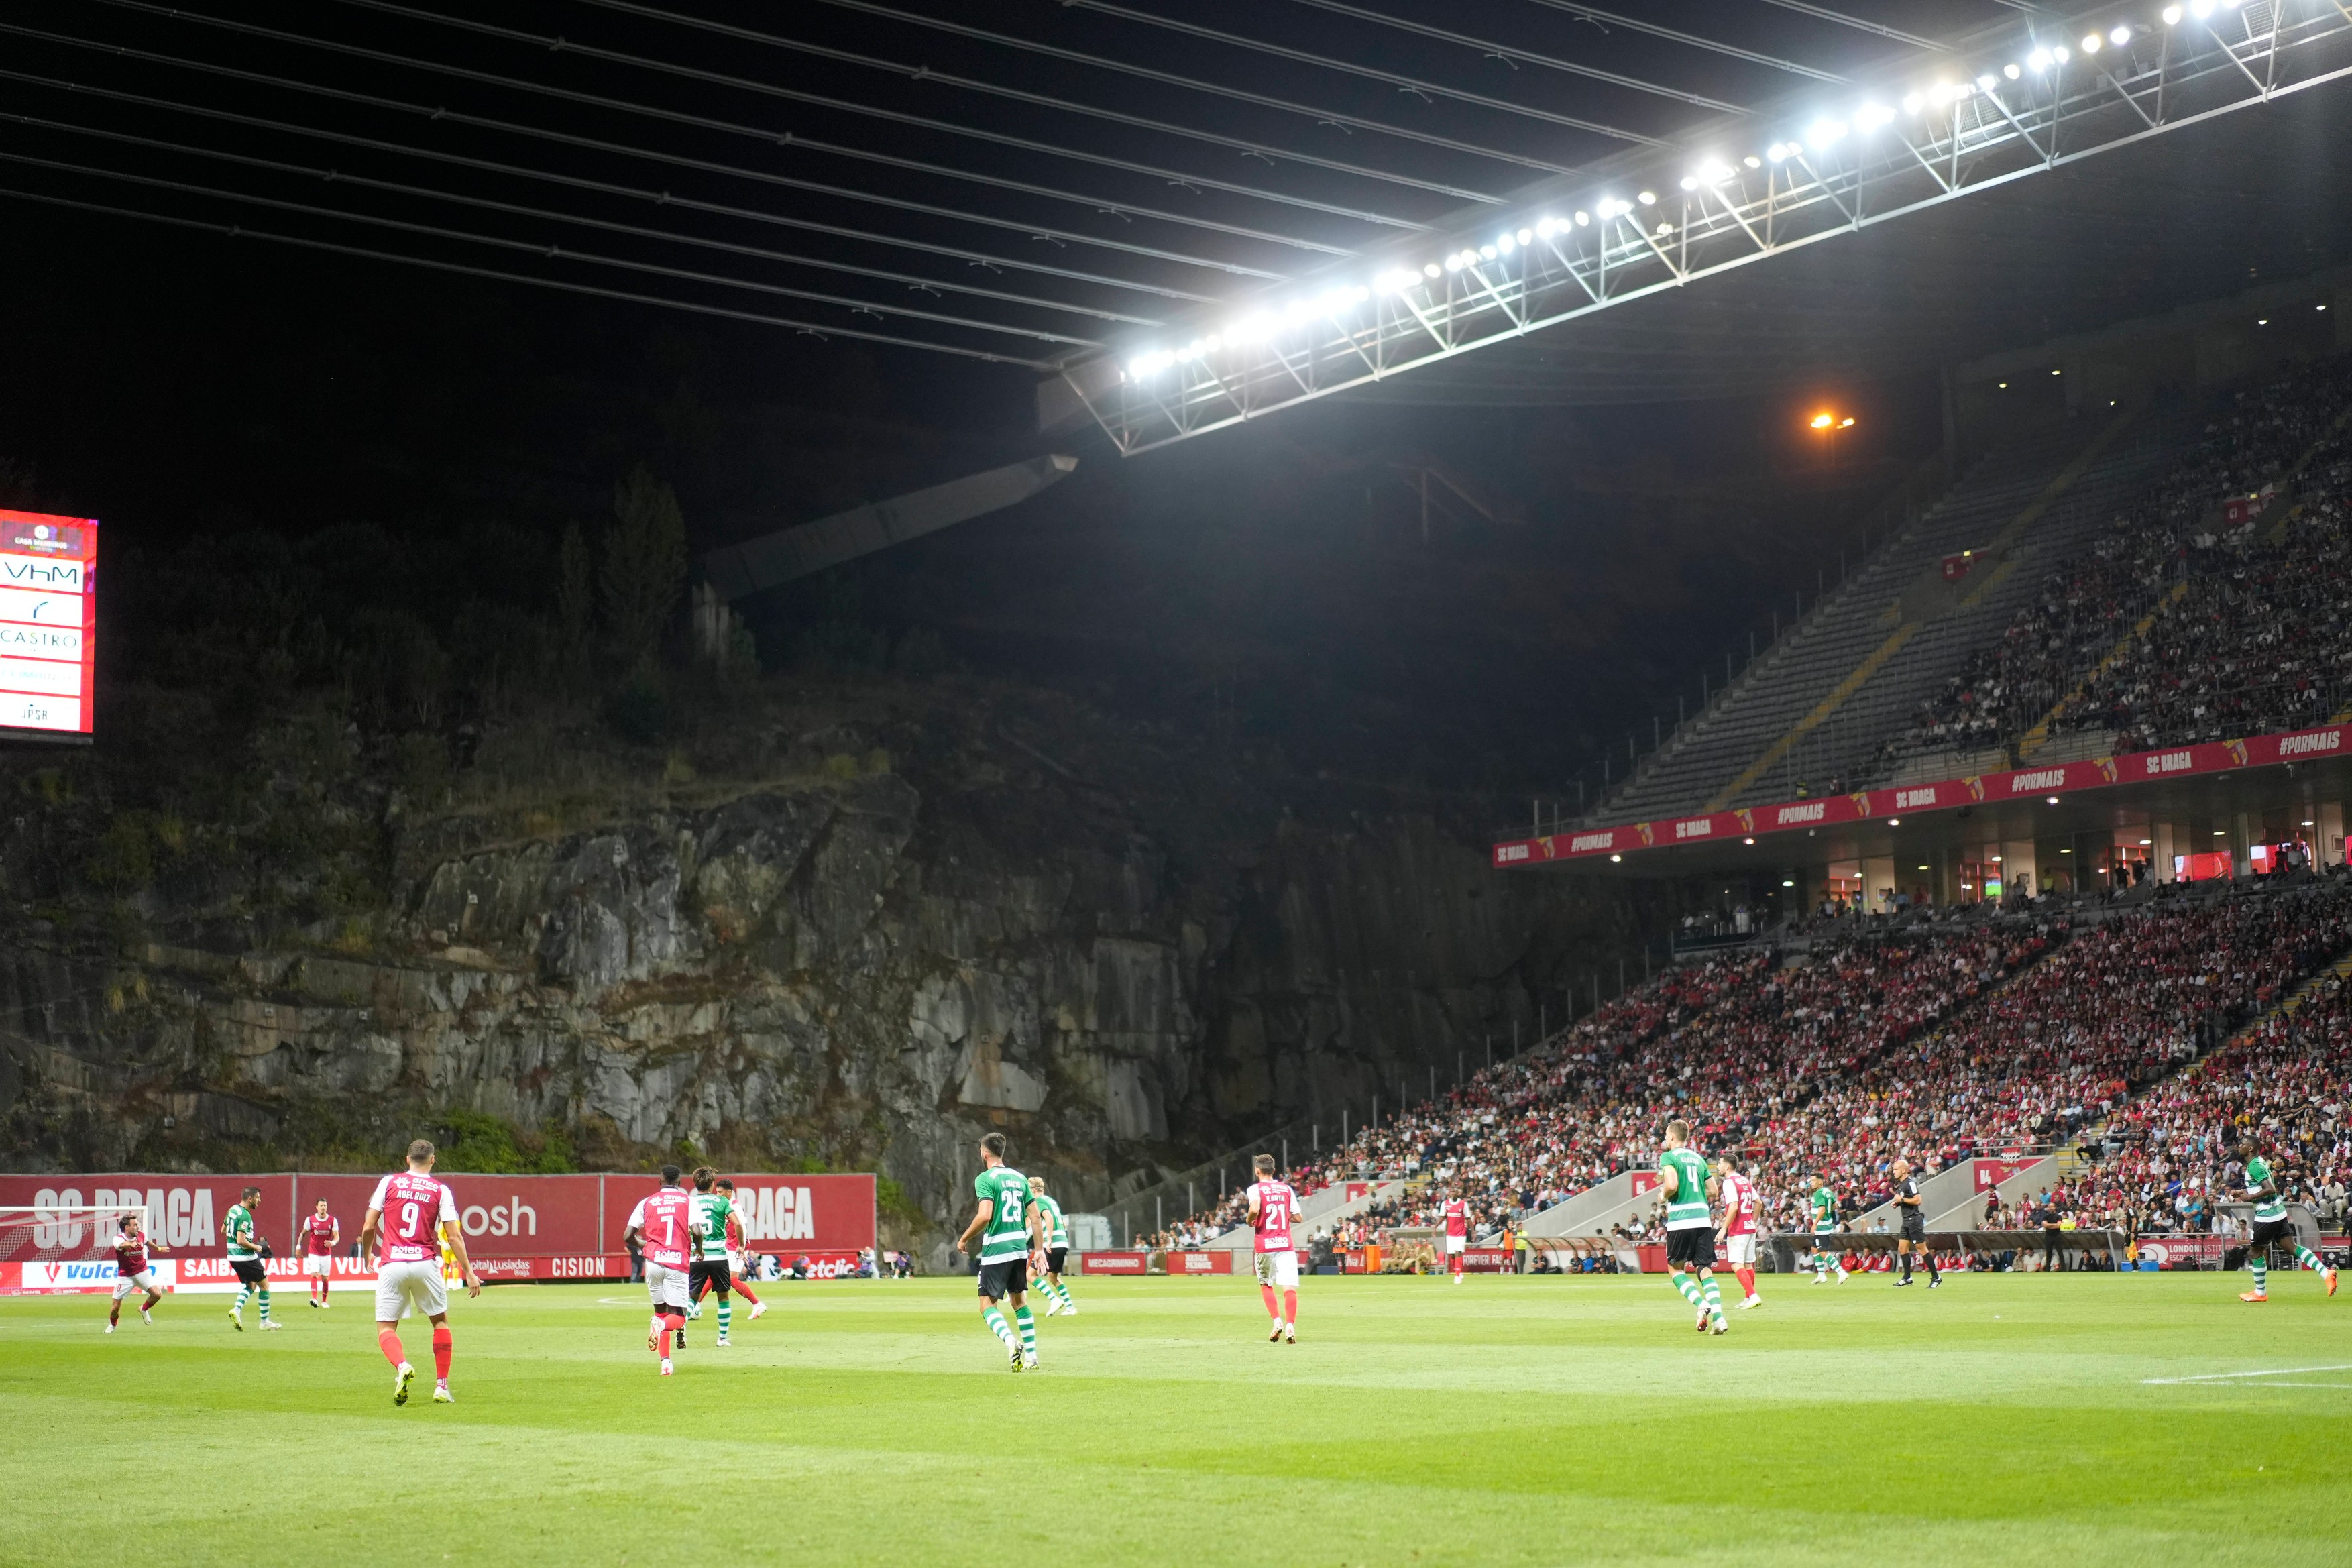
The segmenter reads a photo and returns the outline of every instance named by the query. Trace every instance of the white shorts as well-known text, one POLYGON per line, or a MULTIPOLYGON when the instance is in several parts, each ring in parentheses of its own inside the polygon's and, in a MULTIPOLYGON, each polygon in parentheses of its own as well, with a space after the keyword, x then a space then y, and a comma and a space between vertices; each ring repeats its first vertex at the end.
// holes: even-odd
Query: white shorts
POLYGON ((1276 1289, 1295 1289, 1299 1279, 1296 1250, 1260 1252, 1255 1255, 1255 1274, 1261 1283, 1276 1289))
POLYGON ((1449 1235, 1445 1238, 1444 1248, 1445 1254, 1449 1257, 1464 1253, 1466 1249, 1466 1237, 1449 1235))
POLYGON ((152 1271, 143 1269, 133 1276, 119 1276, 112 1290, 112 1300, 121 1301, 138 1290, 156 1291, 160 1289, 155 1283, 152 1271))
POLYGON ((302 1261, 302 1272, 306 1277, 323 1278, 329 1277, 331 1273, 332 1255, 305 1255, 302 1261))
POLYGON ((1726 1239, 1724 1260, 1734 1266, 1753 1266, 1757 1256, 1757 1235, 1751 1232, 1728 1236, 1726 1239))
POLYGON ((388 1262, 379 1265, 376 1279, 376 1321, 392 1323, 400 1320, 405 1310, 413 1307, 417 1313, 429 1318, 447 1312, 447 1291, 437 1259, 406 1262, 388 1262))
POLYGON ((656 1310, 666 1306, 683 1312, 689 1305, 689 1269, 682 1268, 672 1268, 647 1259, 644 1264, 645 1278, 651 1304, 656 1310))

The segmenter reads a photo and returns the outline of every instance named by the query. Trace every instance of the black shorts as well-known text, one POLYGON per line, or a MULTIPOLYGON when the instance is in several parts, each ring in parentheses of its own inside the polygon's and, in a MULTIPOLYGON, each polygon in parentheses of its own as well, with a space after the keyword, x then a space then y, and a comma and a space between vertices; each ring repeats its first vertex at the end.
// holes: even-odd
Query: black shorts
POLYGON ((1025 1294, 1028 1287, 1028 1258, 1024 1256, 1018 1258, 980 1265, 978 1278, 978 1295, 993 1300, 1004 1300, 1014 1294, 1025 1294))
POLYGON ((698 1300, 707 1289, 721 1295, 730 1294, 732 1288, 730 1263, 727 1258, 708 1259, 697 1258, 689 1261, 689 1300, 698 1300))
POLYGON ((1046 1272, 1052 1275, 1059 1275, 1064 1269, 1068 1249, 1059 1247, 1047 1248, 1045 1256, 1046 1272))
POLYGON ((1714 1232, 1710 1226, 1694 1226, 1683 1229, 1670 1230, 1666 1233, 1666 1257, 1671 1267, 1692 1268, 1712 1268, 1716 1261, 1714 1232))
POLYGON ((266 1288, 268 1283, 266 1266, 263 1261, 257 1259, 229 1259, 230 1266, 238 1280, 244 1284, 266 1288))
POLYGON ((2257 1249, 2264 1248, 2282 1242, 2299 1246, 2291 1221, 2284 1219, 2268 1221, 2257 1221, 2253 1223, 2252 1247, 2257 1249))
POLYGON ((1914 1215, 1906 1215, 1901 1223, 1900 1239, 1916 1243, 1924 1242, 1926 1234, 1924 1217, 1914 1215))

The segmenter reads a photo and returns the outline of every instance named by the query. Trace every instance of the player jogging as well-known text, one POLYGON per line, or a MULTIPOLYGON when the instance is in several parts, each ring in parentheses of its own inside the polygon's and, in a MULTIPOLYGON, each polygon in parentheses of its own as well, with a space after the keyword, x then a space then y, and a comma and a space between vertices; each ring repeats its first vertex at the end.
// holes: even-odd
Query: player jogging
POLYGON ((1717 1233, 1717 1246, 1725 1260, 1730 1264, 1744 1293, 1739 1307, 1747 1310, 1763 1304, 1756 1288, 1756 1247, 1761 1212, 1761 1194, 1752 1180, 1727 1154, 1716 1162, 1723 1217, 1717 1233))
POLYGON ((228 1313, 235 1330, 244 1331, 243 1308, 257 1295, 259 1329, 272 1331, 283 1327, 270 1318, 270 1295, 266 1267, 267 1250, 256 1229, 256 1215, 260 1204, 260 1188, 247 1186, 224 1217, 222 1231, 228 1263, 240 1283, 239 1295, 228 1313))
POLYGON ((697 1303, 707 1290, 718 1295, 718 1348, 730 1345, 733 1281, 728 1245, 729 1222, 733 1218, 731 1189, 724 1194, 716 1190, 716 1173, 706 1165, 693 1172, 694 1193, 688 1203, 689 1228, 694 1239, 688 1282, 689 1299, 697 1303))
POLYGON ((1444 1227, 1444 1248, 1454 1283, 1461 1285, 1465 1274, 1469 1213, 1467 1203, 1457 1195, 1444 1205, 1441 1214, 1444 1227))
POLYGON ((1057 1201, 1047 1195, 1045 1179, 1034 1176, 1029 1178, 1033 1197, 1040 1208, 1045 1237, 1045 1268, 1041 1290, 1047 1297, 1046 1316, 1061 1313, 1076 1315, 1076 1307, 1061 1277, 1068 1248, 1068 1238, 1065 1215, 1057 1201))
POLYGON ((1831 1187, 1827 1174, 1816 1174, 1816 1188, 1806 1199, 1811 1215, 1814 1243, 1812 1257, 1815 1284, 1826 1282, 1829 1270, 1834 1268, 1838 1282, 1845 1283, 1850 1276, 1829 1242, 1840 1230, 1837 1196, 1831 1187))
MULTIPOLYGON (((728 1204, 724 1232, 727 1258, 732 1292, 751 1304, 751 1320, 756 1320, 764 1313, 764 1304, 747 1282, 751 1270, 745 1257, 745 1239, 740 1210, 735 1207, 735 1186, 730 1179, 721 1177, 715 1180, 714 1189, 728 1204)), ((698 1291, 706 1291, 711 1288, 706 1278, 698 1291)))
POLYGON ((690 1198, 680 1186, 681 1172, 672 1163, 661 1169, 662 1187, 632 1208, 624 1235, 625 1247, 634 1241, 640 1247, 652 1314, 646 1348, 659 1358, 659 1375, 673 1376, 671 1342, 684 1347, 684 1315, 689 1303, 689 1266, 693 1239, 690 1229, 690 1198))
POLYGON ((439 1261, 444 1239, 455 1254, 469 1295, 478 1297, 482 1285, 466 1252, 458 1210, 450 1188, 431 1174, 436 1158, 434 1144, 420 1138, 409 1146, 405 1172, 386 1175, 378 1184, 366 1207, 360 1240, 361 1254, 377 1253, 376 1316, 379 1348, 395 1371, 394 1405, 404 1406, 415 1373, 396 1330, 404 1310, 412 1308, 428 1320, 436 1375, 433 1402, 454 1404, 448 1384, 454 1342, 446 1321, 448 1297, 439 1261))
POLYGON ((320 1198, 315 1205, 313 1214, 303 1221, 300 1237, 303 1249, 303 1269, 309 1282, 309 1305, 315 1310, 329 1307, 328 1296, 333 1250, 340 1241, 339 1222, 331 1215, 328 1200, 320 1198))
POLYGON ((1298 1215, 1299 1202, 1293 1188, 1275 1176, 1276 1162, 1271 1154, 1258 1154, 1252 1161, 1256 1178, 1247 1192, 1247 1216, 1255 1233, 1255 1268, 1264 1305, 1273 1321, 1268 1339, 1296 1344, 1298 1272, 1292 1227, 1298 1215))
POLYGON ((1006 1143, 1003 1134, 991 1131, 979 1144, 983 1168, 974 1182, 976 1214, 956 1243, 959 1250, 971 1251, 977 1236, 978 1290, 985 1323, 1007 1348, 1011 1370, 1017 1373, 1038 1367, 1034 1316, 1025 1303, 1028 1277, 1033 1261, 1041 1273, 1045 1266, 1043 1213, 1032 1195, 1027 1179, 1003 1161, 1006 1143), (1010 1302, 1018 1329, 1018 1339, 999 1309, 999 1301, 1010 1302))
POLYGON ((148 1242, 139 1213, 122 1215, 114 1243, 118 1273, 105 1333, 115 1332, 124 1300, 136 1289, 147 1292, 139 1309, 142 1321, 152 1325, 152 1310, 160 1301, 163 1292, 148 1265, 148 1253, 165 1254, 169 1248, 148 1242))
POLYGON ((1706 1160, 1686 1146, 1690 1131, 1685 1122, 1676 1119, 1667 1124, 1664 1134, 1665 1149, 1659 1158, 1660 1186, 1666 1204, 1667 1258, 1674 1286, 1697 1311, 1696 1331, 1724 1334, 1728 1324, 1713 1274, 1715 1230, 1706 1193, 1708 1174, 1706 1160))
POLYGON ((2320 1271, 2327 1296, 2332 1297, 2337 1289, 2337 1273, 2297 1238, 2287 1216, 2284 1199, 2269 1162, 2250 1140, 2240 1150, 2244 1164, 2243 1183, 2247 1200, 2253 1205, 2252 1235, 2246 1259, 2252 1277, 2252 1289, 2241 1294, 2242 1300, 2257 1304, 2267 1300, 2268 1256, 2273 1244, 2286 1242, 2294 1246, 2297 1267, 2320 1271))
POLYGON ((1895 1288, 1912 1285, 1915 1254, 1925 1260, 1930 1275, 1928 1289, 1940 1286, 1940 1271, 1933 1253, 1927 1248, 1921 1188, 1907 1161, 1898 1158, 1890 1170, 1895 1181, 1895 1200, 1900 1217, 1900 1232, 1897 1242, 1901 1276, 1895 1288))

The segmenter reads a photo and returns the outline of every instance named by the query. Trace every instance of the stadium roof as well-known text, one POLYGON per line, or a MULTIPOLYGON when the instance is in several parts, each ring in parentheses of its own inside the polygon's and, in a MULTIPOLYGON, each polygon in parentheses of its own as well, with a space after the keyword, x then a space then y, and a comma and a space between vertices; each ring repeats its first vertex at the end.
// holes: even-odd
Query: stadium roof
MULTIPOLYGON (((1974 54, 2126 24, 2161 89, 2177 38, 2159 0, 2029 5, 2015 0, 1692 0, 1672 8, 1547 0, 1061 0, 971 11, 937 0, 817 0, 784 10, 732 0, 533 0, 499 11, 392 0, 164 6, 147 0, 26 0, 0 20, 11 110, 0 122, 0 202, 76 205, 250 238, 377 257, 1053 372, 1171 342, 1255 300, 1444 243, 1480 222, 1769 136, 1831 106, 1975 63, 1974 54)), ((2352 167, 2340 130, 2346 84, 2338 81, 1934 208, 1408 375, 1376 395, 1427 400, 1616 401, 1762 391, 1823 370, 1886 374, 2077 330, 2352 258, 2352 167)), ((2258 39, 2272 22, 2352 28, 2340 8, 2192 4, 2211 13, 2200 37, 2258 39)), ((2304 83, 2352 63, 2333 37, 2276 78, 2304 83)), ((2222 74, 2277 71, 2247 44, 2222 74)))

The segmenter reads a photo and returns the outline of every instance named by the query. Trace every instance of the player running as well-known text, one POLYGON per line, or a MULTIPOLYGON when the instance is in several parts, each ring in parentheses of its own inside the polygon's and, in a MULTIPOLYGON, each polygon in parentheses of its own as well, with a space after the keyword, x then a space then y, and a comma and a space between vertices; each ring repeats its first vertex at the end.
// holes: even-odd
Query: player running
POLYGON ((984 1322, 1007 1348, 1011 1370, 1016 1373, 1038 1368, 1034 1316, 1025 1303, 1030 1267, 1045 1270, 1043 1211, 1033 1197, 1027 1179, 1004 1163, 1005 1137, 993 1131, 982 1138, 979 1147, 984 1168, 973 1184, 978 1202, 974 1216, 956 1243, 959 1251, 971 1251, 978 1236, 979 1293, 984 1322), (1018 1339, 998 1308, 998 1301, 1010 1302, 1018 1329, 1018 1339))
POLYGON ((439 1260, 444 1241, 455 1254, 468 1296, 478 1297, 482 1285, 466 1252, 458 1210, 450 1188, 431 1175, 436 1156, 434 1144, 420 1138, 409 1146, 405 1171, 382 1178, 367 1205, 359 1244, 362 1256, 378 1250, 375 1312, 380 1349, 395 1372, 394 1405, 404 1405, 415 1373, 396 1331, 404 1311, 411 1308, 428 1319, 436 1375, 433 1403, 454 1404, 448 1384, 454 1341, 446 1321, 448 1296, 439 1260))
POLYGON ((270 1318, 270 1294, 266 1267, 267 1250, 256 1229, 256 1218, 261 1197, 260 1188, 247 1185, 242 1192, 239 1202, 228 1210, 221 1225, 227 1261, 240 1284, 239 1295, 228 1312, 234 1330, 244 1331, 243 1308, 257 1295, 259 1329, 273 1331, 283 1327, 270 1318))
MULTIPOLYGON (((729 1206, 724 1231, 730 1278, 733 1292, 751 1304, 751 1320, 755 1321, 764 1313, 764 1304, 750 1286, 749 1278, 751 1271, 745 1254, 745 1238, 740 1210, 735 1207, 735 1185, 730 1179, 720 1177, 714 1182, 714 1190, 726 1200, 729 1206)), ((710 1288, 706 1280, 702 1289, 710 1288)))
POLYGON ((1761 1194, 1751 1178, 1727 1155, 1717 1158, 1715 1165, 1724 1215, 1717 1231, 1717 1246, 1722 1258, 1730 1264, 1743 1290, 1742 1310, 1751 1310, 1763 1304, 1756 1288, 1756 1250, 1762 1207, 1761 1194))
POLYGON ((1247 1216, 1255 1233, 1255 1268, 1264 1304, 1273 1321, 1268 1339, 1296 1345, 1298 1272, 1292 1227, 1298 1215, 1299 1201, 1293 1188, 1275 1176, 1276 1162, 1270 1153, 1254 1156, 1253 1166, 1256 1178, 1247 1192, 1247 1216), (1283 1292, 1277 1304, 1276 1290, 1283 1292))
POLYGON ((1805 1201, 1812 1217, 1814 1284, 1826 1282, 1829 1270, 1834 1268, 1839 1284, 1846 1282, 1850 1276, 1828 1240, 1838 1233, 1841 1226, 1838 1211, 1838 1200, 1826 1174, 1822 1173, 1815 1176, 1816 1187, 1805 1201))
POLYGON ((160 1302, 163 1291, 148 1264, 148 1253, 166 1254, 169 1248, 147 1241, 141 1215, 131 1212, 120 1217, 118 1237, 113 1240, 118 1273, 105 1333, 115 1332, 123 1301, 134 1289, 147 1292, 139 1309, 142 1321, 152 1326, 152 1309, 160 1302))
POLYGON ((1913 1284, 1914 1254, 1924 1259, 1930 1273, 1928 1289, 1940 1286, 1940 1271, 1932 1251, 1927 1248, 1921 1188, 1907 1160, 1897 1158, 1890 1170, 1895 1182, 1895 1200, 1900 1218, 1900 1233, 1896 1243, 1902 1274, 1895 1288, 1902 1288, 1913 1284))
POLYGON ((1462 1284, 1465 1276, 1469 1215, 1468 1204, 1457 1195, 1443 1205, 1441 1215, 1444 1228, 1444 1248, 1454 1284, 1462 1284))
POLYGON ((704 1293, 715 1291, 719 1299, 717 1348, 729 1346, 733 1286, 728 1232, 734 1215, 730 1190, 724 1194, 716 1191, 717 1173, 705 1165, 693 1172, 694 1193, 689 1201, 688 1224, 694 1241, 688 1284, 690 1300, 698 1302, 704 1293))
POLYGON ((1058 1313, 1076 1314, 1076 1308, 1061 1277, 1068 1248, 1068 1239, 1065 1215, 1056 1200, 1047 1195, 1045 1180, 1033 1175, 1029 1179, 1033 1196, 1042 1212, 1045 1238, 1045 1269, 1042 1291, 1047 1298, 1046 1315, 1050 1317, 1058 1313))
POLYGON ((659 1358, 659 1375, 673 1376, 671 1340, 683 1349, 692 1244, 689 1195, 680 1187, 680 1168, 671 1163, 661 1168, 661 1189, 643 1199, 631 1211, 624 1235, 625 1247, 634 1241, 640 1247, 652 1314, 646 1348, 659 1358))
POLYGON ((300 1236, 303 1250, 303 1270, 309 1281, 309 1306, 314 1309, 327 1309, 332 1255, 340 1241, 339 1223, 331 1213, 328 1199, 320 1199, 315 1205, 313 1214, 303 1221, 300 1236))
POLYGON ((1713 1272, 1715 1231, 1706 1193, 1707 1163, 1697 1152, 1686 1147, 1690 1132, 1685 1121, 1675 1120, 1668 1122, 1664 1132, 1665 1149, 1659 1160, 1660 1188, 1666 1204, 1667 1258, 1674 1286, 1697 1311, 1697 1332, 1727 1333, 1727 1322, 1713 1272))
POLYGON ((2246 1258, 2252 1277, 2252 1289, 2241 1293, 2240 1300, 2252 1303, 2267 1302, 2268 1255, 2274 1243, 2286 1242, 2294 1246, 2297 1267, 2320 1271, 2327 1297, 2336 1293, 2337 1273, 2296 1237, 2287 1215, 2284 1199, 2268 1160, 2250 1139, 2239 1150, 2244 1163, 2243 1183, 2246 1199, 2253 1205, 2252 1239, 2246 1258))

